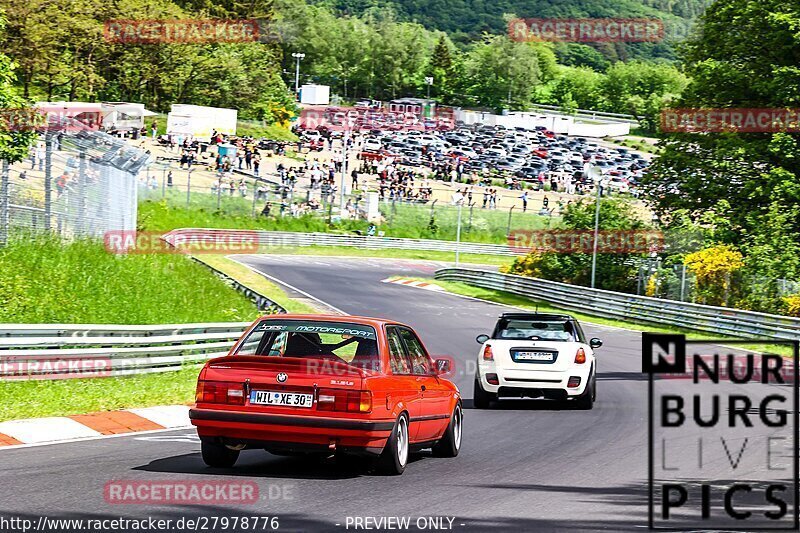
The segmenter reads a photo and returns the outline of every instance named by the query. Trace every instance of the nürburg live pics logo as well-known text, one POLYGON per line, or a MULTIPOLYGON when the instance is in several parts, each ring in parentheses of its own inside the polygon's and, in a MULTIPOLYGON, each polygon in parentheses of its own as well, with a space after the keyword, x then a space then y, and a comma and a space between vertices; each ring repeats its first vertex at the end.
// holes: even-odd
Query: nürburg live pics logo
POLYGON ((730 531, 797 530, 800 525, 798 509, 798 385, 796 377, 798 361, 798 341, 763 340, 719 340, 687 341, 684 336, 643 333, 642 369, 648 376, 649 437, 648 462, 649 528, 659 530, 678 530, 709 529, 730 531))

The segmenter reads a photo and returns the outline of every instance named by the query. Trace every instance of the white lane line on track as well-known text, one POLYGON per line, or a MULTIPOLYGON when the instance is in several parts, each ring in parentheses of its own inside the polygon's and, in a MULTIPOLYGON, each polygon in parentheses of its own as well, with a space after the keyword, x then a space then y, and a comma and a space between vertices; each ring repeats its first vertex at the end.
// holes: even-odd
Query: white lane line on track
POLYGON ((290 284, 272 276, 261 271, 252 266, 242 262, 231 256, 227 256, 227 258, 263 276, 276 283, 284 286, 328 308, 341 315, 349 315, 349 314, 338 308, 290 284))
POLYGON ((190 426, 159 429, 126 433, 85 437, 73 439, 34 443, 30 443, 4 446, 0 447, 0 455, 5 450, 45 446, 59 444, 64 444, 76 442, 80 442, 115 438, 136 436, 181 430, 192 429, 194 426, 190 426))

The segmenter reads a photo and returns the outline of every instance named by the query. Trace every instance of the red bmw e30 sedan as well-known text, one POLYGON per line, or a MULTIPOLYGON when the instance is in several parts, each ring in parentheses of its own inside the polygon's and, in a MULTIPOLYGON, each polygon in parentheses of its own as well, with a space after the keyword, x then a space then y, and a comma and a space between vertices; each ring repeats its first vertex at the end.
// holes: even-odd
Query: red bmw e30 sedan
POLYGON ((387 320, 348 316, 294 315, 272 315, 257 320, 236 343, 227 356, 209 360, 199 374, 195 405, 189 414, 201 440, 203 461, 211 467, 232 467, 243 448, 259 448, 278 455, 309 454, 362 454, 376 456, 379 470, 388 474, 401 474, 405 469, 410 451, 431 448, 436 456, 455 457, 461 447, 463 417, 460 392, 454 384, 442 376, 450 370, 449 358, 433 361, 413 328, 387 320))

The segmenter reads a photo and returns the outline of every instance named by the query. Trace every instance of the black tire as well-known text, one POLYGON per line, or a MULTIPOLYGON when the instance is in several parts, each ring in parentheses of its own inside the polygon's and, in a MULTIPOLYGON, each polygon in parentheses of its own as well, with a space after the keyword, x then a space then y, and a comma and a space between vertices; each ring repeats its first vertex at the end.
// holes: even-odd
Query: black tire
POLYGON ((204 439, 201 443, 201 451, 203 460, 205 464, 211 467, 224 468, 229 468, 233 466, 239 457, 239 450, 233 450, 221 444, 204 439))
POLYGON ((583 394, 574 401, 575 408, 581 410, 589 410, 593 409, 594 404, 596 397, 596 379, 593 371, 589 380, 589 384, 583 394))
POLYGON ((463 411, 460 401, 454 409, 451 417, 450 422, 441 439, 433 446, 432 451, 433 455, 439 457, 456 457, 459 453, 462 441, 463 419, 463 411))
POLYGON ((490 402, 497 399, 497 395, 492 393, 487 392, 481 387, 480 379, 476 376, 474 384, 473 403, 474 408, 479 409, 485 409, 489 407, 490 402))
POLYGON ((382 453, 378 459, 377 468, 380 473, 387 475, 399 475, 403 473, 407 464, 410 453, 409 428, 409 422, 407 413, 401 413, 398 417, 382 453))

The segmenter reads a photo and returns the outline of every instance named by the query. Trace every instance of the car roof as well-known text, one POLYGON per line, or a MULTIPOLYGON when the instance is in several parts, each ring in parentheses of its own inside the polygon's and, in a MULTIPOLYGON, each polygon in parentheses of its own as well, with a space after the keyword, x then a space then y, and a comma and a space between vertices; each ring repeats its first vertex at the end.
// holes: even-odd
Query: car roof
POLYGON ((528 313, 510 312, 512 313, 504 313, 500 315, 499 319, 519 319, 524 320, 526 319, 548 321, 549 320, 553 321, 554 320, 575 321, 576 319, 570 315, 564 314, 540 313, 536 312, 528 313))
POLYGON ((266 315, 261 317, 256 321, 267 320, 307 320, 344 323, 369 325, 380 329, 383 325, 391 323, 391 324, 404 325, 390 320, 379 318, 344 315, 329 315, 307 314, 276 314, 272 315, 266 315))

